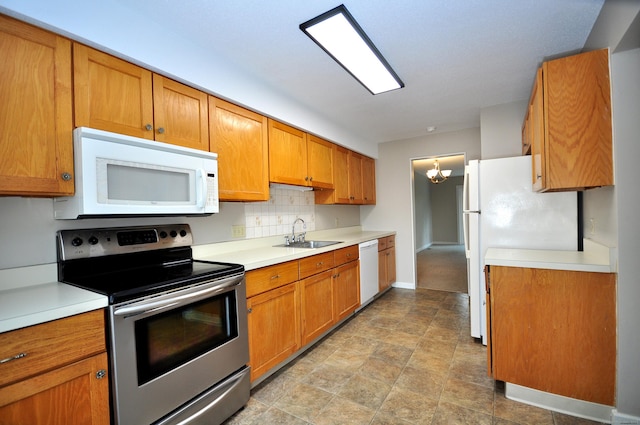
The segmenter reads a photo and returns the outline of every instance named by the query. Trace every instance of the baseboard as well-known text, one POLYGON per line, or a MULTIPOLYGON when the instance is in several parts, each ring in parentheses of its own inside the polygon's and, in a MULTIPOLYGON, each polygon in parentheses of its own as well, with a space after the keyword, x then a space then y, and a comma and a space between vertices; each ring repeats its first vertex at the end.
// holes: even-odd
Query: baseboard
POLYGON ((409 289, 414 290, 417 288, 416 287, 415 283, 401 282, 394 282, 391 287, 403 289, 409 289))
POLYGON ((571 398, 553 394, 509 383, 505 383, 505 396, 509 399, 553 411, 604 423, 612 423, 612 413, 613 407, 571 398))
POLYGON ((617 409, 613 409, 612 414, 612 425, 640 425, 640 417, 623 414, 618 412, 617 409))

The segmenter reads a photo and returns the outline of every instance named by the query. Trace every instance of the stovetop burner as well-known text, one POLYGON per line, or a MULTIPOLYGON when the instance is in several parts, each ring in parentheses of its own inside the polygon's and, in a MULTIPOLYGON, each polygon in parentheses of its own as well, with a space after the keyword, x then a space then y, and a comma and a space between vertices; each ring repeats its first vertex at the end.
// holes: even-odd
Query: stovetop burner
POLYGON ((184 287, 194 284, 243 272, 244 266, 236 264, 192 260, 192 235, 188 224, 147 227, 65 230, 58 232, 58 277, 60 281, 108 296, 110 305, 129 300, 184 287))

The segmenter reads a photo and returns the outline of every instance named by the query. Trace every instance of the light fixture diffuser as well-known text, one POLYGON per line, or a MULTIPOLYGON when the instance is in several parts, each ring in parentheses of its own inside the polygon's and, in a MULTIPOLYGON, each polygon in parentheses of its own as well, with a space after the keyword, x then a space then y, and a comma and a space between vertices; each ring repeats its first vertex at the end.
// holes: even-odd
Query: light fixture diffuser
POLYGON ((343 4, 300 25, 300 29, 306 34, 349 73, 374 95, 404 87, 404 84, 372 42, 348 11, 343 4))

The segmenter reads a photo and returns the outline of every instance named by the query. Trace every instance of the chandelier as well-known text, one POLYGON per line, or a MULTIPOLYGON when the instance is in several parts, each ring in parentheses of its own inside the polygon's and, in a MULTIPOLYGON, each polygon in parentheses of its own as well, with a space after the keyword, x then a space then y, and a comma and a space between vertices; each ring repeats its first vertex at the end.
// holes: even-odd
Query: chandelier
POLYGON ((426 175, 432 183, 437 184, 441 183, 448 179, 452 172, 452 170, 440 170, 439 164, 437 160, 434 163, 434 168, 427 171, 426 175))

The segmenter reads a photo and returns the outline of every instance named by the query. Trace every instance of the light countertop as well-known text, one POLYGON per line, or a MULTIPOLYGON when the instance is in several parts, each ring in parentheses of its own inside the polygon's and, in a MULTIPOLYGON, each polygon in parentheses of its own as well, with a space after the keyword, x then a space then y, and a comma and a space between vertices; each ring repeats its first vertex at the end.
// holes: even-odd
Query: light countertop
POLYGON ((57 282, 57 264, 47 264, 28 267, 0 270, 0 333, 38 324, 106 307, 107 303, 107 297, 93 292, 62 283, 57 282))
POLYGON ((489 248, 485 255, 485 264, 489 265, 534 268, 577 271, 590 272, 613 273, 617 272, 617 250, 597 243, 585 238, 584 243, 584 251, 539 250, 521 249, 489 248))
MULTIPOLYGON (((57 263, 0 270, 0 333, 38 324, 106 307, 109 303, 106 296, 57 281, 57 263)), ((249 239, 205 245, 193 246, 193 258, 221 262, 238 263, 244 265, 246 270, 250 270, 287 261, 303 258, 386 236, 396 234, 390 231, 362 231, 359 226, 345 228, 311 232, 307 232, 307 240, 335 240, 341 243, 318 249, 272 247, 283 242, 283 236, 254 239, 249 239)))
POLYGON ((362 231, 359 226, 345 228, 311 232, 306 233, 306 240, 323 240, 340 241, 340 243, 317 249, 280 247, 273 246, 284 243, 284 239, 282 235, 268 238, 248 239, 216 244, 197 246, 192 247, 194 259, 242 264, 247 271, 275 264, 298 259, 327 252, 379 238, 396 234, 392 231, 362 231))

